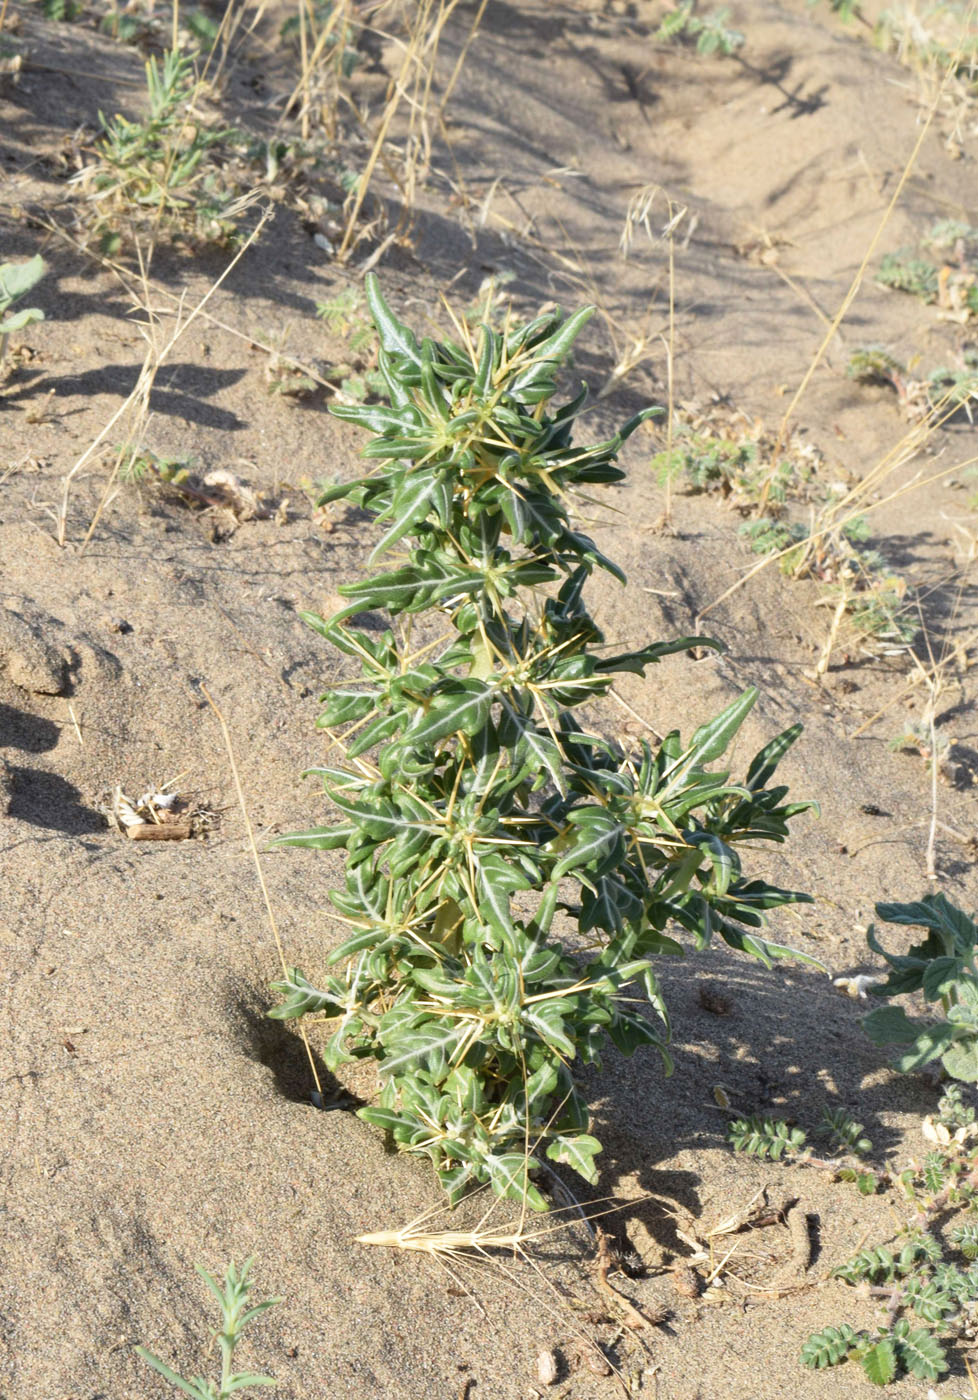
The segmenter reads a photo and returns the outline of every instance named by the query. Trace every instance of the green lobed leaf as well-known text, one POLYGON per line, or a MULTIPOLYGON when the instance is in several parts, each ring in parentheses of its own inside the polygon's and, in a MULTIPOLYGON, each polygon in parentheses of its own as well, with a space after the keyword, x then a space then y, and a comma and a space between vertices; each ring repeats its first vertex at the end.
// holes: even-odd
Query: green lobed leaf
POLYGON ((884 1338, 863 1352, 860 1358, 863 1369, 871 1383, 878 1386, 888 1385, 895 1377, 897 1372, 897 1357, 893 1341, 889 1338, 884 1338))
POLYGON ((802 1347, 801 1356, 802 1364, 813 1369, 822 1369, 839 1364, 847 1359, 850 1351, 859 1342, 860 1338, 849 1324, 843 1324, 839 1327, 827 1327, 811 1336, 802 1347))
POLYGON ((930 1332, 921 1328, 910 1332, 901 1337, 897 1344, 900 1361, 905 1369, 920 1380, 936 1381, 940 1374, 949 1369, 943 1348, 930 1332))

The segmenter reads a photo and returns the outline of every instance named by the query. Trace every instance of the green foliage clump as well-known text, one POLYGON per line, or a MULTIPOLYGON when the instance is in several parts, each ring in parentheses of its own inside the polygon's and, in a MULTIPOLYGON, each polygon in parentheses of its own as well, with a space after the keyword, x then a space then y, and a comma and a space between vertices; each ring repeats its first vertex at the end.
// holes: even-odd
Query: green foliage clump
POLYGON ((39 254, 21 263, 0 263, 0 367, 5 358, 9 335, 31 324, 44 319, 44 312, 38 308, 24 308, 10 313, 11 306, 35 286, 41 279, 46 271, 46 264, 39 254))
POLYGON ((82 16, 84 7, 80 0, 41 0, 41 12, 46 19, 53 22, 73 22, 82 16))
POLYGON ((973 1143, 977 1132, 974 1107, 964 1102, 961 1087, 952 1084, 939 1102, 937 1114, 924 1119, 924 1132, 936 1146, 921 1163, 910 1165, 897 1179, 905 1202, 911 1207, 911 1217, 892 1243, 863 1247, 833 1271, 833 1276, 858 1289, 863 1296, 875 1297, 886 1310, 886 1323, 875 1330, 855 1332, 848 1324, 827 1327, 810 1337, 800 1353, 803 1364, 818 1369, 852 1360, 860 1363, 870 1381, 883 1386, 905 1372, 931 1382, 947 1369, 946 1344, 970 1333, 978 1301, 978 1155, 973 1143), (957 1213, 958 1220, 938 1231, 938 1223, 957 1213))
POLYGON ((683 475, 691 492, 706 492, 718 489, 727 495, 734 489, 747 490, 752 483, 752 469, 756 468, 758 453, 757 444, 748 440, 732 441, 714 437, 708 434, 689 433, 680 435, 675 447, 655 455, 651 464, 661 482, 672 481, 683 475))
POLYGON ((818 515, 813 522, 792 521, 765 515, 742 524, 740 532, 753 552, 760 554, 781 553, 780 570, 791 578, 815 578, 845 597, 845 610, 861 636, 902 649, 913 642, 918 629, 915 620, 907 614, 904 580, 892 572, 880 551, 867 547, 869 528, 864 516, 856 516, 825 529, 818 526, 818 515))
POLYGON ((911 294, 927 304, 936 303, 962 321, 978 315, 978 229, 955 220, 941 220, 933 225, 918 249, 902 248, 882 259, 875 279, 881 285, 911 294))
POLYGON ((229 1400, 232 1395, 247 1388, 276 1386, 277 1382, 269 1376, 232 1370, 234 1352, 244 1328, 258 1315, 281 1302, 282 1298, 274 1298, 249 1306, 252 1285, 249 1275, 252 1262, 249 1258, 238 1270, 232 1261, 226 1269, 223 1285, 199 1265, 197 1270, 218 1303, 221 1315, 221 1328, 214 1333, 221 1352, 221 1375, 218 1381, 197 1377, 190 1379, 182 1377, 159 1358, 142 1346, 135 1347, 136 1353, 178 1390, 196 1400, 229 1400))
POLYGON ((331 376, 337 383, 336 398, 341 403, 358 404, 370 398, 383 397, 387 383, 376 367, 376 359, 378 346, 377 334, 360 289, 352 286, 343 289, 328 301, 317 303, 316 315, 326 323, 331 332, 346 341, 350 354, 350 362, 338 364, 332 368, 331 376))
POLYGON ((806 1134, 802 1129, 790 1126, 782 1120, 764 1119, 756 1116, 735 1120, 729 1127, 729 1139, 736 1150, 753 1156, 778 1160, 784 1157, 792 1158, 800 1154, 806 1143, 806 1134))
POLYGON ((884 255, 875 278, 880 285, 908 293, 927 303, 936 301, 938 293, 938 268, 928 259, 914 256, 912 250, 902 249, 894 253, 884 255))
POLYGON ((757 698, 750 689, 685 741, 673 730, 658 747, 631 751, 578 723, 578 707, 606 694, 620 673, 640 674, 664 656, 716 643, 689 636, 622 651, 608 648, 583 599, 595 568, 624 583, 622 572, 569 519, 571 493, 622 479, 615 454, 646 413, 597 446, 573 446, 571 434, 586 393, 552 409, 557 373, 591 311, 564 319, 556 312, 498 332, 483 324, 476 344, 461 326, 462 344, 417 339, 389 310, 372 276, 367 284, 387 402, 333 410, 374 434, 363 455, 378 465, 370 475, 327 491, 373 514, 385 529, 372 558, 398 551, 390 566, 341 588, 350 605, 329 620, 305 619, 361 670, 326 695, 321 727, 342 733, 345 763, 317 768, 340 822, 280 838, 280 844, 346 852, 345 888, 330 895, 350 934, 327 960, 335 970, 313 983, 295 968, 277 985, 279 1019, 314 1014, 334 1022, 323 1056, 330 1067, 367 1056, 377 1061, 381 1095, 360 1116, 384 1128, 399 1149, 429 1157, 452 1203, 476 1182, 545 1210, 546 1202, 530 1178, 539 1151, 593 1181, 599 1149, 572 1066, 597 1062, 607 1040, 625 1054, 652 1045, 669 1067, 669 1017, 652 959, 683 950, 666 927, 676 925, 703 948, 714 935, 767 963, 788 952, 759 936, 766 910, 807 897, 743 875, 740 852, 745 843, 784 841, 790 819, 810 806, 770 783, 778 762, 800 733, 795 724, 760 750, 740 782, 716 768, 757 698), (355 615, 383 612, 391 625, 355 625, 355 615))
POLYGON ((846 1323, 839 1327, 828 1327, 810 1337, 802 1349, 801 1358, 804 1365, 813 1369, 822 1369, 849 1360, 858 1361, 870 1382, 879 1386, 887 1385, 901 1374, 908 1373, 921 1380, 935 1381, 947 1367, 942 1348, 926 1328, 913 1328, 908 1320, 901 1318, 891 1329, 881 1328, 878 1333, 856 1332, 846 1323))
POLYGON ((728 27, 729 8, 723 7, 701 16, 694 13, 694 0, 684 0, 679 6, 664 17, 656 34, 656 38, 669 42, 694 42, 697 53, 706 56, 733 56, 746 40, 744 34, 728 27))
POLYGON ((152 56, 145 65, 149 110, 146 119, 134 121, 118 114, 110 120, 100 113, 104 134, 97 147, 97 162, 90 174, 95 226, 104 250, 113 254, 121 247, 125 235, 144 226, 196 242, 230 243, 237 231, 237 191, 228 188, 214 155, 232 134, 228 129, 207 126, 193 108, 198 88, 192 57, 173 50, 164 53, 161 64, 152 56))
POLYGON ((164 458, 145 448, 126 447, 120 450, 119 463, 119 478, 128 483, 138 483, 146 480, 157 481, 166 485, 180 486, 190 479, 190 464, 187 458, 164 458))
POLYGON ((866 346, 858 348, 850 355, 846 370, 847 376, 858 383, 869 384, 884 384, 897 387, 907 372, 906 367, 881 346, 866 346))
POLYGON ((877 917, 891 924, 925 927, 927 936, 903 955, 888 953, 880 944, 872 926, 866 936, 870 947, 884 958, 891 968, 887 980, 872 989, 874 995, 885 997, 921 992, 927 1002, 939 1004, 944 1017, 937 1021, 912 1020, 901 1006, 880 1007, 864 1019, 864 1027, 875 1044, 896 1044, 905 1048, 895 1064, 903 1071, 913 1071, 939 1060, 948 1076, 965 1082, 978 1083, 978 968, 975 961, 978 930, 974 919, 952 904, 942 893, 926 895, 920 902, 904 904, 876 904, 877 917))
POLYGON ((737 1119, 728 1126, 728 1138, 735 1150, 760 1158, 832 1169, 836 1179, 853 1183, 862 1195, 873 1195, 888 1178, 858 1162, 853 1165, 847 1164, 844 1158, 864 1158, 872 1149, 872 1142, 863 1136, 863 1124, 852 1119, 844 1109, 824 1107, 817 1133, 830 1139, 833 1146, 843 1154, 843 1158, 831 1161, 815 1156, 803 1129, 784 1121, 755 1115, 737 1119))

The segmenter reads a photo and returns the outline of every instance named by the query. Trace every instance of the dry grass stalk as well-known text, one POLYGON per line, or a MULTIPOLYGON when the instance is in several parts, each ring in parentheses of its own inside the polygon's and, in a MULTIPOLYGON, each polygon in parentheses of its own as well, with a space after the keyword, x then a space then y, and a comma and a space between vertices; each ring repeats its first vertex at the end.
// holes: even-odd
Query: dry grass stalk
POLYGON ((842 322, 847 314, 861 287, 871 260, 875 254, 887 226, 906 186, 937 112, 946 86, 950 81, 954 70, 954 58, 949 62, 941 84, 928 110, 913 148, 841 305, 829 326, 782 418, 772 456, 772 472, 764 487, 759 501, 758 514, 763 513, 774 478, 778 460, 793 416, 816 370, 821 363, 842 322))
MULTIPOLYGON (((335 46, 340 57, 327 63, 326 68, 332 63, 335 73, 336 65, 341 61, 343 47, 342 36, 353 21, 354 7, 353 0, 343 0, 332 7, 316 37, 311 50, 307 51, 306 24, 312 20, 306 8, 308 0, 299 0, 301 70, 299 79, 283 106, 276 128, 280 129, 290 114, 300 104, 300 122, 304 140, 308 138, 310 106, 312 102, 313 80, 328 49, 335 46)), ((321 115, 329 136, 335 135, 335 118, 339 95, 338 90, 333 93, 333 100, 321 115)))
MULTIPOLYGON (((228 0, 226 7, 202 68, 200 78, 201 84, 207 83, 211 90, 215 90, 220 82, 235 38, 245 19, 247 12, 246 0, 236 6, 232 0, 228 0), (210 67, 220 47, 220 57, 214 72, 210 73, 210 67)), ((253 32, 264 6, 259 4, 258 13, 252 19, 247 32, 253 32)))
MULTIPOLYGON (((404 139, 400 174, 394 176, 401 194, 402 210, 398 231, 402 231, 413 209, 418 189, 429 168, 431 146, 432 86, 440 43, 446 25, 461 0, 418 0, 411 17, 407 41, 394 40, 402 49, 401 63, 396 76, 391 80, 384 109, 376 130, 366 164, 360 176, 337 255, 341 261, 348 256, 355 242, 355 229, 378 162, 383 159, 393 123, 403 103, 409 108, 408 125, 404 139)), ((477 11, 435 118, 441 125, 446 102, 461 73, 461 65, 478 28, 485 9, 484 2, 477 11)), ((393 174, 390 165, 385 161, 386 168, 393 174)))
MULTIPOLYGON (((636 225, 644 228, 650 242, 656 242, 650 226, 650 218, 657 196, 664 197, 668 218, 658 237, 666 241, 668 250, 668 328, 665 342, 667 379, 666 451, 671 460, 674 441, 675 414, 674 376, 676 313, 675 293, 676 283, 675 257, 677 232, 689 213, 688 206, 678 204, 659 185, 644 186, 630 201, 619 246, 622 256, 628 256, 636 225)), ((666 477, 666 501, 663 523, 671 518, 672 478, 666 477)), ((688 221, 682 244, 684 251, 688 246, 698 219, 694 214, 688 221)), ((635 360, 620 370, 616 367, 612 380, 634 366, 635 360)))
POLYGON ((837 638, 850 601, 850 597, 847 590, 843 590, 837 602, 828 634, 821 653, 814 669, 814 677, 820 680, 828 669, 837 638))
MULTIPOLYGON (((438 1204, 400 1230, 371 1232, 357 1237, 358 1243, 426 1254, 447 1271, 479 1305, 454 1269, 482 1264, 497 1269, 514 1285, 528 1292, 565 1328, 568 1323, 563 1299, 532 1257, 528 1246, 578 1222, 569 1218, 543 1228, 527 1229, 525 1208, 519 1220, 492 1228, 488 1221, 498 1202, 494 1202, 476 1227, 470 1230, 440 1231, 424 1228, 446 1208, 438 1204), (551 1305, 526 1286, 498 1257, 502 1252, 520 1259, 532 1268, 550 1294, 556 1295, 558 1305, 551 1305)), ((632 1333, 645 1330, 662 1318, 641 1313, 606 1278, 612 1266, 609 1237, 599 1228, 596 1235, 595 1275, 599 1289, 625 1317, 632 1333)), ((570 1323, 579 1341, 585 1346, 585 1361, 602 1375, 614 1374, 626 1395, 634 1393, 619 1369, 609 1360, 606 1350, 574 1320, 570 1323)), ((594 1235, 590 1221, 639 1202, 631 1201, 588 1213, 583 1222, 594 1235)), ((579 1213, 581 1208, 577 1202, 550 1215, 579 1213)), ((671 1207, 656 1196, 638 1198, 658 1200, 671 1213, 671 1207)), ((625 1333, 622 1327, 609 1346, 625 1333)))
MULTIPOLYGON (((137 302, 147 318, 143 328, 147 348, 142 367, 134 387, 64 477, 61 501, 54 514, 56 525, 56 541, 62 549, 66 544, 68 509, 72 483, 118 423, 132 413, 137 428, 144 426, 148 413, 149 397, 159 370, 181 338, 202 312, 208 302, 258 237, 271 215, 271 209, 266 207, 257 225, 223 271, 185 318, 178 316, 177 325, 167 340, 160 346, 155 339, 156 320, 150 297, 147 270, 149 259, 141 259, 143 295, 137 302)), ((108 483, 82 543, 82 549, 89 543, 105 508, 111 498, 112 490, 126 454, 132 447, 139 433, 130 429, 124 447, 120 449, 108 483)))
MULTIPOLYGON (((613 1204, 601 1210, 586 1212, 577 1201, 550 1212, 546 1218, 552 1220, 557 1216, 568 1217, 538 1228, 527 1228, 527 1208, 524 1201, 518 1220, 494 1226, 488 1223, 501 1202, 494 1200, 473 1229, 441 1232, 425 1228, 435 1217, 446 1213, 447 1207, 439 1203, 427 1210, 401 1229, 372 1232, 356 1237, 358 1243, 415 1252, 458 1257, 466 1255, 485 1257, 491 1249, 526 1257, 527 1244, 548 1237, 577 1223, 583 1223, 593 1237, 598 1238, 589 1222, 653 1199, 670 1211, 672 1206, 651 1193, 633 1200, 613 1204)), ((470 1199, 487 1188, 483 1187, 471 1195, 470 1199)))

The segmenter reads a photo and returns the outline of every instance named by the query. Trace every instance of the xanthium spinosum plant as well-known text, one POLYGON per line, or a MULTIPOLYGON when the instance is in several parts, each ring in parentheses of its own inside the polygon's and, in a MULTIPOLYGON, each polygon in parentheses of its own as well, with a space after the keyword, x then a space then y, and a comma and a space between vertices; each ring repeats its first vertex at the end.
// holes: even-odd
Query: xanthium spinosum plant
POLYGON ((757 697, 750 689, 684 742, 677 731, 632 753, 577 723, 577 707, 606 694, 620 673, 642 673, 664 655, 717 644, 689 636, 610 654, 583 600, 593 569, 625 576, 568 517, 571 492, 622 479, 615 453, 650 410, 595 447, 572 447, 572 430, 587 391, 552 411, 557 372, 591 312, 543 315, 522 326, 459 332, 462 344, 421 340, 395 318, 371 276, 367 287, 388 403, 339 405, 333 411, 375 435, 362 454, 379 465, 370 475, 327 491, 373 514, 385 528, 371 558, 398 551, 390 567, 341 588, 350 605, 328 620, 306 614, 306 622, 361 667, 359 681, 338 683, 325 697, 321 728, 342 732, 343 763, 315 769, 340 816, 337 823, 281 837, 279 844, 346 851, 345 888, 330 895, 350 934, 327 958, 333 971, 313 984, 296 968, 276 985, 278 1019, 314 1014, 336 1022, 324 1054, 327 1065, 373 1056, 381 1083, 378 1101, 359 1114, 385 1129, 400 1149, 429 1156, 452 1203, 474 1182, 547 1209, 530 1176, 538 1150, 593 1181, 599 1149, 571 1065, 597 1062, 606 1038, 624 1053, 654 1045, 669 1068, 669 1020, 652 957, 683 950, 666 929, 675 924, 703 948, 714 934, 765 962, 789 952, 758 935, 766 910, 808 897, 742 875, 739 849, 746 843, 785 840, 788 820, 812 804, 786 802, 787 787, 769 785, 777 764, 800 731, 794 725, 758 752, 741 783, 708 766, 725 753, 757 697), (387 612, 385 632, 355 625, 357 613, 387 612))

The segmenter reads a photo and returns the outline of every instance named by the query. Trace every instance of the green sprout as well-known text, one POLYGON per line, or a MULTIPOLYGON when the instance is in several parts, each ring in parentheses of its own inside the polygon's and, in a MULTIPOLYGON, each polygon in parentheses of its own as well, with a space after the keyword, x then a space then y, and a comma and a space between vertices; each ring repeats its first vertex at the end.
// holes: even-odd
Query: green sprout
POLYGON ((264 1375, 232 1371, 234 1352, 243 1329, 258 1315, 281 1302, 281 1298, 273 1298, 248 1307, 251 1285, 249 1277, 252 1260, 248 1259, 238 1271, 233 1262, 228 1264, 222 1285, 216 1278, 198 1265, 197 1270, 218 1303, 221 1315, 221 1327, 214 1334, 221 1352, 221 1374, 218 1382, 200 1377, 189 1379, 182 1377, 159 1358, 142 1346, 135 1347, 137 1354, 164 1377, 169 1383, 194 1400, 227 1400, 238 1391, 251 1387, 271 1387, 278 1383, 272 1378, 264 1375))
POLYGON ((46 265, 41 255, 36 255, 24 263, 0 263, 0 367, 4 364, 10 334, 19 330, 30 324, 44 319, 44 312, 37 307, 23 308, 8 315, 9 308, 36 285, 46 272, 46 265))

